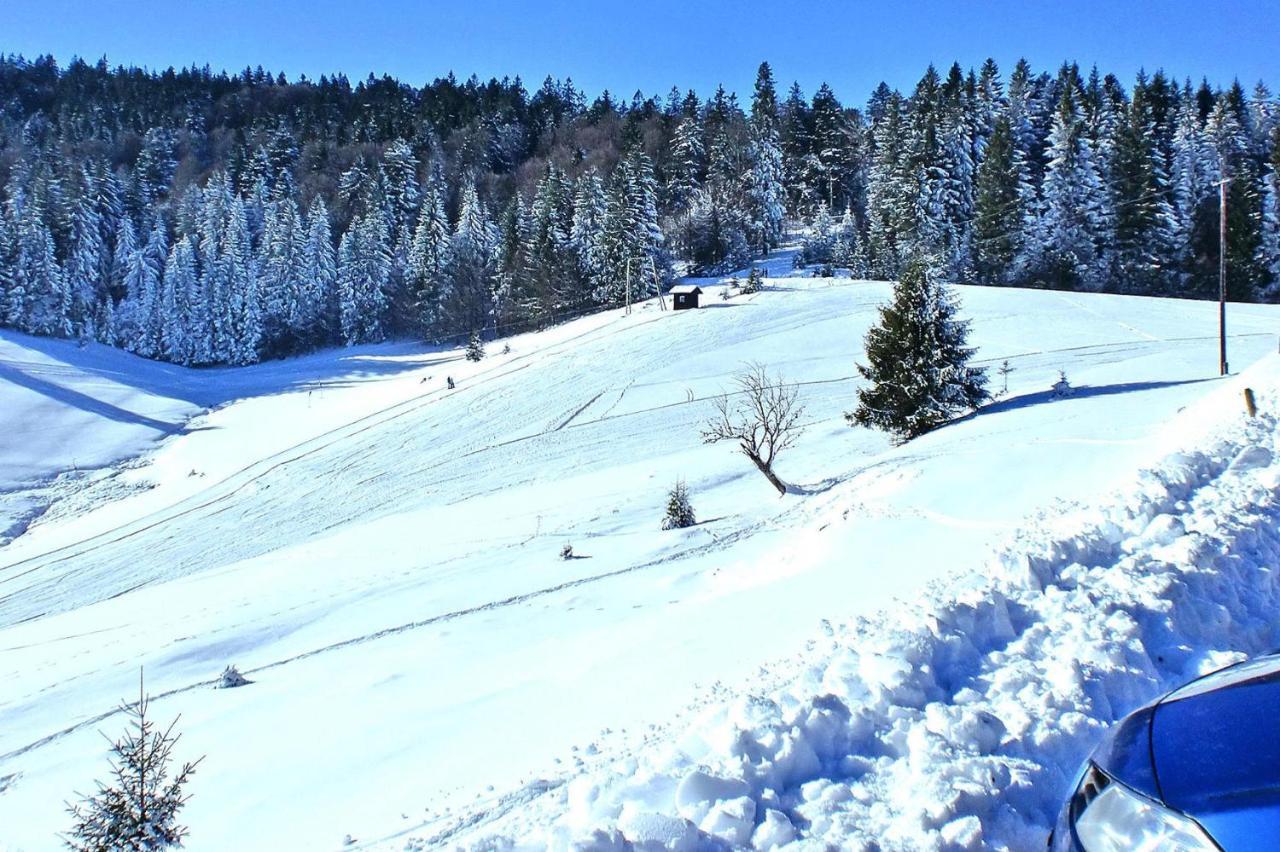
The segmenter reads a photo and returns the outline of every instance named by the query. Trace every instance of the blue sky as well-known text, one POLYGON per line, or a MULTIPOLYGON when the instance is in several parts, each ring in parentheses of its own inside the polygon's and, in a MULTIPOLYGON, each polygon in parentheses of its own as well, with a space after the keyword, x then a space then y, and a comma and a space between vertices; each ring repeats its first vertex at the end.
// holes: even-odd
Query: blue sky
POLYGON ((1054 70, 1065 58, 1118 74, 1127 84, 1141 66, 1227 85, 1236 76, 1250 88, 1260 78, 1280 89, 1280 3, 1124 0, 1053 3, 1030 0, 927 2, 698 2, 465 0, 450 2, 327 0, 174 0, 141 2, 86 0, 0 0, 0 51, 29 55, 50 52, 63 62, 72 55, 159 68, 197 64, 236 69, 258 64, 291 77, 343 70, 354 80, 383 71, 418 85, 452 70, 461 77, 520 75, 531 90, 548 74, 571 77, 593 97, 604 87, 626 98, 637 89, 663 94, 674 84, 708 94, 718 82, 747 99, 759 60, 768 58, 783 86, 797 79, 808 94, 825 79, 847 105, 860 105, 880 79, 907 90, 929 62, 977 67, 986 56, 993 56, 1006 74, 1021 55, 1037 69, 1054 70))

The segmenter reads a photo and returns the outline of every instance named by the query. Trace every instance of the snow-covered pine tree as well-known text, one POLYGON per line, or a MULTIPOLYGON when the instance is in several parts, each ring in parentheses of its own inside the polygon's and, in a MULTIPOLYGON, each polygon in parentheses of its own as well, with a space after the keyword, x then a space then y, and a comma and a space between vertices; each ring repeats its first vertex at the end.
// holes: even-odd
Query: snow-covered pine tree
POLYGON ((547 170, 539 183, 530 212, 518 285, 522 314, 540 325, 556 314, 565 311, 573 304, 577 288, 574 283, 575 260, 571 238, 573 219, 569 187, 562 172, 552 164, 548 164, 547 170))
POLYGON ((780 139, 783 155, 784 182, 788 193, 788 211, 793 214, 808 214, 819 196, 819 189, 811 184, 810 154, 813 147, 813 123, 810 108, 798 83, 793 83, 781 108, 780 139))
POLYGON ((482 337, 479 331, 472 331, 468 339, 468 343, 465 352, 465 356, 468 361, 479 363, 484 357, 485 353, 482 337))
MULTIPOLYGON (((1205 126, 1205 138, 1212 151, 1210 165, 1213 183, 1223 178, 1227 178, 1227 298, 1232 301, 1256 301, 1267 277, 1263 265, 1258 262, 1258 250, 1262 236, 1260 216, 1262 202, 1259 191, 1258 162, 1251 152, 1248 135, 1240 120, 1243 94, 1236 90, 1234 99, 1231 92, 1218 94, 1205 126)), ((1219 223, 1218 192, 1213 192, 1196 209, 1192 235, 1193 255, 1189 285, 1193 294, 1212 297, 1218 293, 1219 223)))
POLYGON ((268 202, 264 211, 263 228, 258 255, 259 283, 262 305, 263 351, 271 356, 298 351, 306 340, 309 324, 302 279, 306 241, 298 208, 292 197, 268 202))
POLYGON ((14 284, 11 290, 10 324, 32 334, 68 336, 70 331, 66 315, 67 301, 65 279, 56 257, 54 240, 39 196, 30 196, 26 202, 15 205, 16 233, 16 261, 14 265, 14 284))
POLYGON ((748 167, 745 177, 744 197, 749 207, 749 219, 754 243, 758 250, 766 254, 781 242, 786 203, 786 195, 782 148, 779 134, 776 91, 772 73, 768 63, 764 62, 759 66, 752 105, 746 158, 748 167))
POLYGON ((1280 295, 1280 127, 1275 127, 1272 132, 1268 169, 1263 178, 1263 192, 1261 230, 1257 258, 1259 265, 1266 271, 1268 278, 1265 294, 1270 302, 1280 295))
POLYGON ((17 254, 16 229, 10 215, 10 205, 0 203, 0 325, 17 327, 24 312, 23 295, 16 289, 18 285, 16 268, 17 254), (13 317, 9 317, 12 309, 13 317))
POLYGON ((64 267, 65 283, 64 291, 69 302, 66 306, 67 329, 70 334, 93 337, 98 304, 98 295, 106 251, 102 236, 102 224, 91 195, 83 194, 75 201, 72 226, 72 241, 64 267))
POLYGON ((580 176, 576 183, 573 201, 573 212, 570 230, 570 246, 575 258, 574 292, 567 302, 570 310, 577 310, 590 304, 593 292, 602 286, 603 265, 600 240, 606 209, 606 203, 603 185, 598 175, 593 170, 580 176))
POLYGON ((407 257, 415 226, 421 201, 418 178, 419 162, 410 145, 404 139, 395 139, 384 152, 382 166, 386 191, 385 205, 387 209, 390 244, 393 255, 402 258, 407 257))
POLYGON ((802 240, 800 256, 796 259, 806 265, 831 264, 837 237, 837 226, 828 208, 824 204, 818 206, 809 227, 802 240))
POLYGON ((1000 116, 986 142, 982 163, 978 169, 975 185, 975 220, 973 228, 973 238, 976 281, 981 284, 996 285, 1011 283, 1017 276, 1015 262, 1022 250, 1026 217, 1024 202, 1030 193, 1025 181, 1025 173, 1013 140, 1011 125, 1007 116, 1000 116))
POLYGON ((905 266, 890 303, 880 308, 880 323, 869 330, 865 342, 867 365, 858 364, 858 372, 870 385, 857 390, 858 406, 845 417, 852 424, 889 431, 898 440, 909 440, 942 425, 964 411, 976 407, 988 398, 985 371, 969 365, 973 350, 967 346, 968 323, 957 318, 958 309, 955 300, 922 259, 915 258, 905 266))
POLYGON ((161 328, 160 351, 165 359, 182 364, 198 363, 202 359, 198 343, 199 335, 208 328, 207 306, 200 288, 196 266, 195 251, 190 238, 184 236, 175 241, 164 267, 162 290, 163 323, 161 328))
POLYGON ((433 179, 427 187, 407 258, 406 283, 412 301, 416 328, 422 336, 432 336, 438 333, 442 319, 440 299, 445 256, 450 238, 450 230, 440 185, 433 179))
POLYGON ((754 246, 765 255, 781 243, 786 196, 783 178, 781 150, 775 131, 766 131, 753 127, 746 154, 747 168, 743 195, 746 200, 748 224, 754 246))
POLYGON ((458 334, 488 328, 494 320, 497 270, 496 257, 497 234, 479 197, 474 182, 469 180, 464 183, 461 195, 459 217, 446 249, 442 278, 441 303, 446 334, 458 334))
POLYGON ((705 165, 705 154, 700 123, 696 116, 690 115, 680 119, 673 134, 671 164, 668 170, 665 191, 667 203, 672 210, 678 211, 687 209, 701 184, 705 165))
POLYGON ((129 727, 121 738, 112 743, 112 781, 98 784, 97 792, 66 808, 74 822, 65 839, 68 847, 77 852, 152 852, 181 846, 189 831, 177 821, 179 812, 190 797, 184 790, 203 758, 182 764, 175 773, 172 769, 173 750, 182 736, 174 732, 177 719, 166 728, 158 728, 148 715, 149 698, 140 691, 139 701, 120 707, 129 719, 129 727))
POLYGON ((1110 202, 1100 181, 1087 134, 1076 103, 1076 95, 1070 86, 1063 90, 1049 138, 1048 161, 1042 189, 1042 204, 1036 226, 1036 246, 1038 254, 1032 274, 1034 281, 1042 286, 1060 289, 1101 289, 1105 282, 1106 268, 1102 252, 1110 236, 1106 232, 1110 202))
POLYGON ((338 326, 337 258, 333 243, 328 210, 321 196, 317 195, 313 201, 307 215, 306 241, 303 249, 302 270, 300 281, 302 295, 299 301, 299 314, 294 320, 294 326, 297 334, 312 345, 321 345, 335 340, 338 326))
POLYGON ((872 128, 874 153, 868 176, 867 205, 868 230, 867 251, 871 276, 882 279, 891 279, 897 276, 911 221, 910 217, 915 204, 907 156, 907 133, 904 119, 905 107, 902 96, 891 91, 881 106, 881 115, 872 128))
POLYGON ((661 529, 667 530, 687 528, 696 525, 696 517, 689 498, 687 487, 683 479, 679 479, 669 492, 664 516, 661 523, 661 529))
POLYGON ((1174 230, 1173 211, 1166 194, 1168 182, 1162 157, 1157 146, 1155 122, 1147 94, 1147 81, 1141 74, 1127 109, 1121 103, 1116 127, 1107 129, 1105 137, 1109 154, 1107 181, 1112 195, 1114 222, 1110 247, 1115 256, 1111 287, 1124 292, 1147 294, 1167 291, 1165 285, 1176 284, 1169 261, 1174 252, 1174 230))
POLYGON ((391 270, 391 257, 385 218, 380 210, 373 209, 355 221, 342 240, 338 257, 339 324, 342 341, 346 344, 380 342, 386 335, 387 288, 391 270))
POLYGON ((223 359, 228 363, 240 365, 254 363, 259 359, 263 330, 263 309, 259 283, 259 277, 248 219, 248 206, 244 200, 236 197, 232 201, 220 251, 220 261, 226 297, 224 318, 228 347, 223 359))

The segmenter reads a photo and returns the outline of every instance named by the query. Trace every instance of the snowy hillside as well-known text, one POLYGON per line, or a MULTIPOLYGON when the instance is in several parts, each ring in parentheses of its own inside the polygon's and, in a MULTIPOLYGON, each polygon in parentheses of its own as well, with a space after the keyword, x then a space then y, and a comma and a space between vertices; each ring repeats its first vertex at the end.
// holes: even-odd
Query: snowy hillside
MULTIPOLYGON (((340 848, 348 834, 359 846, 394 848, 477 841, 489 834, 556 840, 599 829, 686 831, 676 814, 741 841, 774 810, 818 837, 862 825, 908 844, 938 828, 959 845, 984 841, 958 814, 1001 815, 991 837, 1013 842, 1042 815, 1043 800, 976 787, 970 799, 920 819, 917 801, 895 801, 922 764, 975 767, 931 744, 930 733, 1002 722, 986 741, 1030 762, 1042 746, 1064 767, 1104 722, 1180 672, 1213 661, 1202 650, 1257 650, 1230 630, 1155 673, 1104 693, 1062 744, 1041 737, 981 682, 998 652, 1053 669, 1051 637, 1027 629, 1089 604, 1074 584, 1058 584, 1070 601, 1040 592, 1055 576, 1126 563, 1152 516, 1170 512, 1186 532, 1213 515, 1192 498, 1201 485, 1255 498, 1274 492, 1267 463, 1254 464, 1244 485, 1221 485, 1230 455, 1248 441, 1270 446, 1272 420, 1234 427, 1228 445, 1174 464, 1165 459, 1195 424, 1236 422, 1240 379, 1217 380, 1214 304, 992 288, 960 291, 980 360, 992 367, 1009 360, 1008 394, 978 414, 902 447, 845 423, 862 339, 888 284, 789 278, 724 303, 710 286, 702 311, 669 313, 651 302, 519 337, 472 365, 460 353, 378 345, 239 369, 194 371, 7 334, 0 338, 11 405, 0 407, 6 434, 40 423, 32 450, 3 456, 5 488, 146 451, 138 461, 37 501, 53 507, 0 552, 0 843, 14 849, 48 849, 68 823, 61 803, 107 772, 102 738, 124 724, 112 711, 144 668, 158 717, 182 716, 179 759, 205 754, 184 813, 192 849, 340 848), (698 437, 714 398, 749 359, 800 382, 807 431, 777 469, 798 491, 781 499, 741 456, 698 437), (735 746, 735 727, 763 736, 808 706, 818 728, 854 711, 864 722, 805 736, 813 758, 768 773, 735 746), (1070 513, 1060 506, 1108 502, 1144 468, 1160 469, 1127 516, 1070 513), (683 477, 701 524, 687 530, 658 530, 667 488, 683 477), (254 683, 235 691, 210 688, 223 666, 235 663, 254 683), (994 547, 1036 556, 1020 578, 1015 554, 978 581, 994 547), (849 730, 873 739, 895 724, 881 767, 849 730), (974 711, 921 709, 928 700, 956 707, 961 686, 972 687, 974 711), (965 683, 946 681, 938 658, 963 658, 965 683), (978 620, 967 647, 938 626, 978 620), (1062 369, 1077 391, 1062 399, 1048 391, 1062 369), (677 787, 699 763, 720 779, 677 787), (856 620, 883 611, 898 632, 856 620), (753 809, 749 827, 716 801, 753 809)), ((1276 351, 1276 308, 1232 305, 1232 364, 1241 368, 1276 351)), ((1254 368, 1260 390, 1276 383, 1270 357, 1254 368)))

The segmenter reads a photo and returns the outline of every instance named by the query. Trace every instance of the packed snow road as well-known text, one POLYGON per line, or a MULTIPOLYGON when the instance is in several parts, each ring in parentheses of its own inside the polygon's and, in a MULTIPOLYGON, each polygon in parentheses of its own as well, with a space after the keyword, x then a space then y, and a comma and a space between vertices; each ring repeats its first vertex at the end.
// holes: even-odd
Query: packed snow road
MULTIPOLYGON (((704 310, 671 314, 647 303, 629 316, 614 311, 513 340, 474 366, 455 353, 372 347, 345 361, 339 355, 190 376, 219 383, 199 404, 226 403, 194 419, 98 492, 89 487, 71 512, 52 510, 0 553, 0 837, 14 848, 43 849, 66 822, 60 803, 104 773, 100 736, 122 724, 109 714, 144 669, 160 715, 182 714, 183 750, 208 756, 191 788, 189 848, 337 848, 348 834, 360 841, 433 834, 436 815, 510 792, 528 799, 530 778, 569 778, 590 751, 615 751, 706 694, 709 683, 746 684, 764 662, 799 651, 821 622, 873 613, 960 569, 972 568, 1035 509, 1104 492, 1151 458, 1150 441, 1179 410, 1218 386, 1212 304, 978 288, 961 292, 980 357, 991 367, 1009 361, 1008 393, 983 412, 902 448, 845 424, 861 342, 889 285, 778 278, 768 292, 721 302, 714 286, 704 310), (808 431, 777 468, 800 492, 781 499, 731 448, 702 445, 698 428, 738 367, 754 359, 800 384, 808 431), (658 531, 666 489, 684 477, 702 524, 685 531, 658 531), (233 662, 256 682, 239 690, 209 690, 211 678, 233 662), (1062 400, 1046 392, 1062 369, 1078 391, 1062 400), (579 558, 558 558, 567 543, 579 558)), ((1233 362, 1244 365, 1275 349, 1275 309, 1233 305, 1233 362)))

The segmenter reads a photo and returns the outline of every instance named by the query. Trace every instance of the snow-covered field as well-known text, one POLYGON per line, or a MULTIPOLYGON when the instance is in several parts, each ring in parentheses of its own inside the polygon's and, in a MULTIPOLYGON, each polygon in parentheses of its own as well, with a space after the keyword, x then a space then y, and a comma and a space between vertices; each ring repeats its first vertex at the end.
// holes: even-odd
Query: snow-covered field
POLYGON ((179 758, 207 755, 191 786, 189 849, 380 848, 486 843, 493 835, 540 846, 619 829, 630 839, 685 836, 687 845, 814 836, 848 847, 870 837, 901 848, 1027 846, 1047 822, 1071 767, 1108 721, 1186 674, 1268 646, 1276 636, 1260 616, 1275 594, 1257 556, 1274 549, 1276 308, 1232 305, 1232 364, 1250 372, 1218 380, 1215 304, 971 287, 960 293, 981 360, 1011 365, 1007 394, 985 411, 902 447, 845 423, 861 341, 888 284, 780 278, 764 293, 722 302, 712 287, 701 311, 672 314, 651 303, 519 337, 475 365, 457 353, 399 345, 340 351, 236 370, 188 371, 106 351, 3 334, 0 426, 8 436, 1 459, 15 538, 0 553, 0 845, 46 850, 68 823, 61 803, 106 774, 103 733, 122 729, 113 707, 133 692, 141 665, 159 718, 181 715, 179 758), (700 443, 711 399, 749 359, 800 382, 808 431, 777 468, 800 492, 782 498, 731 448, 700 443), (682 476, 702 524, 688 530, 658 530, 667 489, 682 476), (237 690, 209 688, 225 664, 236 664, 255 682, 237 690), (1240 382, 1262 391, 1264 416, 1244 422, 1240 382), (51 482, 67 468, 102 466, 145 450, 133 463, 51 482), (1065 399, 1048 392, 1061 368, 1078 390, 1065 399))

